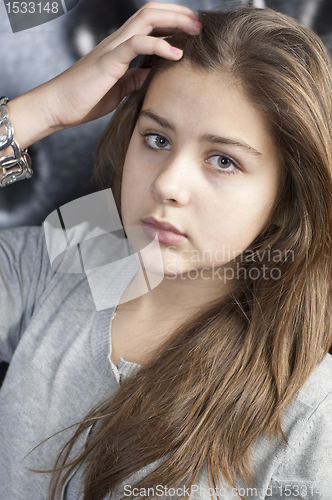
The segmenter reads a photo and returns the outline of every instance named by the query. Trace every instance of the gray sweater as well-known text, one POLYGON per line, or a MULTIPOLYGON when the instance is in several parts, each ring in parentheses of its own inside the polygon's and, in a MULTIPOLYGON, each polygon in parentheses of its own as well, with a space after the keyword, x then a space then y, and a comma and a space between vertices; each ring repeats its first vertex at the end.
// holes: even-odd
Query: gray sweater
MULTIPOLYGON (((70 428, 43 442, 47 438, 82 419, 93 405, 106 394, 116 391, 122 378, 129 376, 139 366, 120 360, 117 368, 111 363, 110 325, 114 307, 97 311, 84 274, 61 274, 53 271, 50 265, 42 228, 20 228, 0 232, 0 359, 11 363, 0 393, 0 500, 41 500, 47 498, 49 475, 29 471, 27 467, 43 469, 52 467, 60 448, 72 435, 75 428, 70 428)), ((252 453, 256 480, 249 487, 238 480, 237 486, 240 494, 247 499, 299 499, 332 500, 332 358, 328 354, 305 383, 295 399, 284 412, 282 420, 283 429, 288 439, 288 447, 283 440, 269 440, 269 436, 263 434, 254 444, 252 453)), ((116 296, 120 297, 133 275, 133 268, 125 269, 115 276, 111 285, 116 296)), ((79 467, 62 494, 64 500, 78 500, 81 471, 79 467)), ((204 470, 191 493, 191 499, 210 499, 207 475, 204 470)), ((158 464, 152 464, 119 486, 114 498, 131 493, 133 482, 158 464)), ((235 491, 227 485, 219 484, 219 499, 238 498, 235 491)), ((160 485, 155 497, 177 498, 176 492, 166 491, 164 485, 160 485)), ((141 490, 138 498, 149 498, 141 490)), ((86 434, 76 446, 84 445, 86 434)))

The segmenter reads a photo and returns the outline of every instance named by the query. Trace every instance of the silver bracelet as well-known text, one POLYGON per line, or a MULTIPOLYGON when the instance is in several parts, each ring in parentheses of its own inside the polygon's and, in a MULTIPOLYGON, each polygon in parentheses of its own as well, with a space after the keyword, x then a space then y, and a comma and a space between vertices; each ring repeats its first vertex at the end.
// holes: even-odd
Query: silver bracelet
POLYGON ((4 187, 17 181, 32 177, 33 173, 31 166, 31 159, 26 148, 22 152, 17 142, 13 139, 14 133, 13 127, 8 117, 8 109, 6 105, 8 101, 8 97, 2 97, 0 100, 0 127, 4 126, 7 135, 0 135, 0 151, 1 151, 11 146, 15 155, 0 157, 0 187, 4 187))

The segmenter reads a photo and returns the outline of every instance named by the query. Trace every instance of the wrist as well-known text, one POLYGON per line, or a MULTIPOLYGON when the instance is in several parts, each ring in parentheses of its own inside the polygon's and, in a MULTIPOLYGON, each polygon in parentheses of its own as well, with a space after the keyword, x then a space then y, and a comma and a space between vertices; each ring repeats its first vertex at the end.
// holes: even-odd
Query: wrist
POLYGON ((26 148, 22 151, 17 141, 14 138, 14 133, 13 126, 9 118, 9 114, 7 106, 8 102, 8 97, 0 97, 0 125, 4 130, 4 134, 0 136, 0 151, 4 151, 4 155, 0 156, 0 187, 4 187, 17 181, 32 177, 33 173, 31 166, 31 159, 26 148), (12 154, 8 154, 8 149, 12 149, 12 154))
POLYGON ((11 123, 14 129, 14 138, 19 144, 21 149, 25 149, 32 144, 42 139, 63 128, 53 122, 51 113, 48 108, 47 96, 42 85, 8 102, 7 106, 11 123))

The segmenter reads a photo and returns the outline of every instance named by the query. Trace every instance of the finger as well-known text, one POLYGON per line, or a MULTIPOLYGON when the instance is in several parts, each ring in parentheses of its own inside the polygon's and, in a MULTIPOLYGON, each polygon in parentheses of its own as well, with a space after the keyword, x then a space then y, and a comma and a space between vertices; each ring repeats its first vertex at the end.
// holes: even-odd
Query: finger
POLYGON ((180 5, 171 3, 149 2, 148 2, 142 6, 128 21, 133 18, 136 17, 139 12, 144 9, 153 9, 168 10, 176 12, 182 14, 184 14, 194 19, 197 19, 198 17, 193 11, 193 10, 185 6, 180 5))
POLYGON ((139 55, 156 55, 171 60, 177 61, 182 57, 183 51, 175 47, 173 47, 166 41, 162 39, 149 36, 139 35, 134 35, 128 40, 119 45, 115 49, 104 56, 106 59, 109 55, 107 63, 110 65, 110 69, 113 73, 118 66, 119 69, 122 65, 122 74, 117 76, 118 80, 125 72, 123 66, 128 67, 133 58, 139 55))
POLYGON ((144 6, 132 15, 119 29, 107 38, 113 39, 117 36, 121 34, 127 27, 143 10, 165 10, 171 11, 174 13, 182 14, 187 16, 193 20, 198 20, 198 16, 190 9, 187 7, 175 4, 167 3, 147 2, 144 6))
POLYGON ((128 25, 123 29, 123 34, 131 36, 135 34, 150 34, 155 29, 162 29, 177 28, 190 34, 198 34, 200 27, 200 23, 195 19, 185 14, 169 10, 159 9, 142 9, 128 25))
POLYGON ((106 38, 103 42, 100 43, 99 48, 103 50, 106 46, 109 49, 113 49, 126 40, 137 34, 144 35, 149 35, 155 30, 161 32, 165 29, 167 34, 170 34, 177 30, 184 31, 192 35, 199 34, 201 24, 195 19, 185 14, 163 9, 150 9, 147 8, 140 11, 132 18, 128 21, 115 33, 106 38))

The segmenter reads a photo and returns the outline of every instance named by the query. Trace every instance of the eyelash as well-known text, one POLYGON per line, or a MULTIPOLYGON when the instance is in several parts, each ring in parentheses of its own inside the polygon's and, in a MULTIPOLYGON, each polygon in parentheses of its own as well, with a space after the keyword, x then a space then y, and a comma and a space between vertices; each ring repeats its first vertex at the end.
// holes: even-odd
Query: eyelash
MULTIPOLYGON (((228 175, 232 174, 236 174, 240 172, 241 170, 236 161, 232 158, 229 156, 225 154, 214 154, 216 155, 211 155, 208 159, 219 157, 225 158, 231 162, 234 165, 235 169, 230 171, 224 170, 220 168, 215 167, 212 165, 213 170, 217 172, 217 173, 228 174, 228 175)), ((169 142, 167 138, 162 135, 155 132, 150 131, 148 132, 139 134, 143 137, 143 138, 142 142, 145 147, 150 150, 156 151, 165 149, 166 151, 169 150, 165 148, 151 147, 147 142, 147 137, 155 136, 164 139, 169 142)))
POLYGON ((164 139, 168 142, 169 142, 167 138, 162 135, 151 131, 151 132, 142 133, 140 134, 143 138, 143 144, 150 150, 161 150, 166 148, 154 148, 150 146, 147 142, 147 137, 158 137, 164 139))

